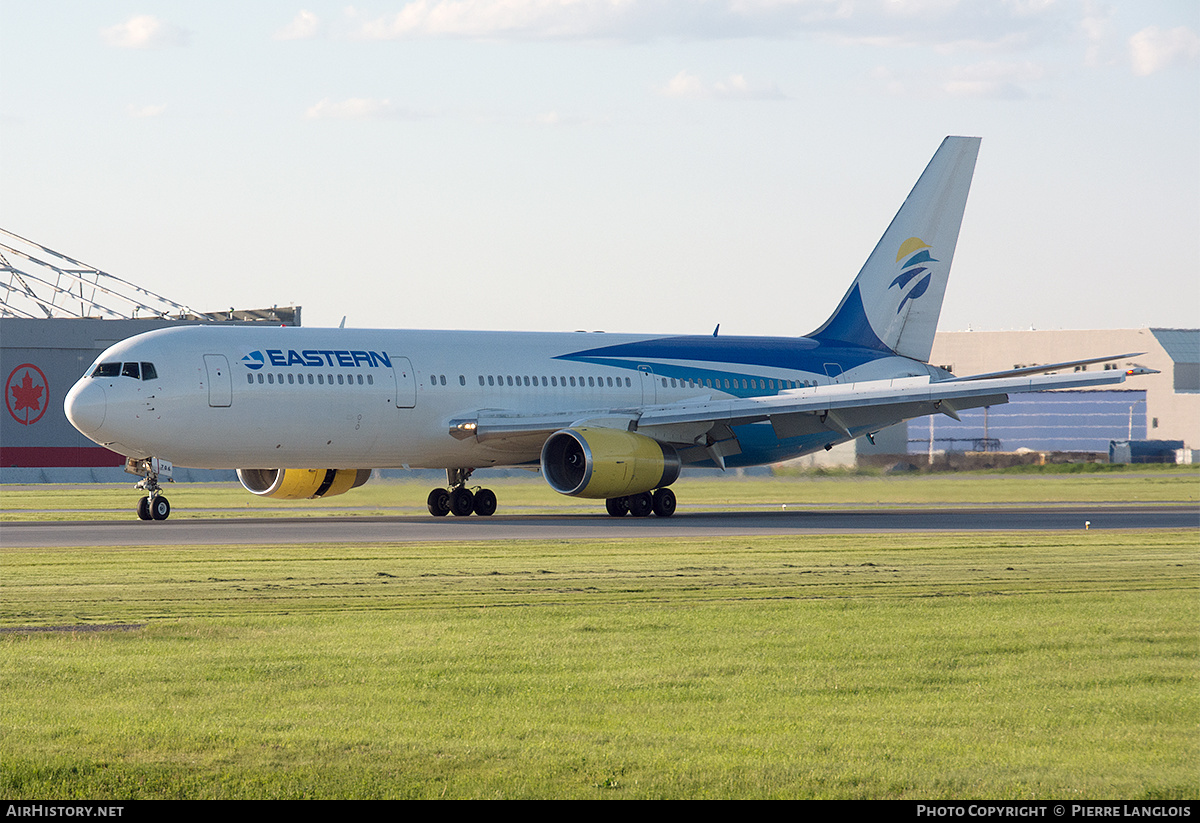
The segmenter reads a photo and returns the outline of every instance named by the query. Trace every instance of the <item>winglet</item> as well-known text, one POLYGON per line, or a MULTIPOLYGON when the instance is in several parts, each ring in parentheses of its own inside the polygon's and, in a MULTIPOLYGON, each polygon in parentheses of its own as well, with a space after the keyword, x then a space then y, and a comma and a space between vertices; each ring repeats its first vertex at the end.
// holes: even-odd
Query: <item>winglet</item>
POLYGON ((980 144, 980 137, 946 137, 878 243, 832 316, 810 337, 820 340, 889 351, 923 362, 929 358, 980 144))

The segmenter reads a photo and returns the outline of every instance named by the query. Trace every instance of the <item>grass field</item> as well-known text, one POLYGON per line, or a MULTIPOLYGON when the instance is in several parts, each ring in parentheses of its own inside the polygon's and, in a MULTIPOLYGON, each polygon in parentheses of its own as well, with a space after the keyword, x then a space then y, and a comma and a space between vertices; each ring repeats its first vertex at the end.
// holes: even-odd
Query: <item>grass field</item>
MULTIPOLYGON (((68 630, 0 632, 1 795, 11 798, 541 797, 1120 798, 1200 798, 1200 563, 1195 532, 1078 532, 1064 533, 812 536, 691 540, 289 546, 2 549, 0 628, 66 626, 68 630)), ((849 479, 723 487, 729 507, 815 499, 829 505, 906 502, 849 479)), ((962 483, 926 486, 935 502, 971 502, 962 483)), ((1194 475, 1165 493, 1165 500, 1194 492, 1194 475)), ((1034 499, 1096 492, 1079 487, 1034 499)))

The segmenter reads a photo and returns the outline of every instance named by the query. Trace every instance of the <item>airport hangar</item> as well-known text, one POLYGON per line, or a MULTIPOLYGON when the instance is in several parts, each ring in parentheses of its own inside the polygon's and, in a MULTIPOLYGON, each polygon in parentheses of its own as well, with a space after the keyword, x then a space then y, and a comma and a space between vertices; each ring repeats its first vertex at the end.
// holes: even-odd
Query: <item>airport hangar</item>
MULTIPOLYGON (((900 424, 877 434, 873 445, 864 438, 793 462, 800 465, 886 464, 907 456, 914 462, 957 453, 1012 453, 1055 454, 1095 460, 1108 453, 1110 441, 1162 440, 1180 442, 1182 456, 1200 446, 1200 329, 1139 328, 1125 330, 938 332, 930 360, 962 376, 1134 351, 1145 353, 1081 368, 1124 369, 1136 364, 1160 373, 1134 378, 1114 390, 1068 390, 1015 395, 1010 404, 960 413, 961 422, 944 415, 900 424)), ((110 482, 127 480, 121 456, 93 444, 71 426, 61 406, 67 391, 105 347, 135 334, 179 323, 265 323, 300 326, 300 307, 199 312, 69 257, 0 229, 0 266, 5 288, 0 305, 0 376, 5 376, 5 412, 0 418, 0 479, 4 482, 110 482)), ((234 480, 234 473, 176 469, 177 480, 234 480)))

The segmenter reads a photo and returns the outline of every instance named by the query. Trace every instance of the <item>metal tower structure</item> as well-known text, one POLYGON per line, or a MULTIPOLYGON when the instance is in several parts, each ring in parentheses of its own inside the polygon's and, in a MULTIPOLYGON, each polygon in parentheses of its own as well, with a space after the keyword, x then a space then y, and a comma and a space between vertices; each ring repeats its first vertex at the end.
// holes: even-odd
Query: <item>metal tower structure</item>
POLYGON ((274 307, 266 309, 201 312, 47 247, 0 228, 0 317, 35 319, 71 318, 205 320, 263 321, 299 325, 300 307, 274 307))
POLYGON ((4 291, 0 298, 0 316, 31 318, 86 318, 125 319, 186 316, 194 313, 190 308, 61 253, 0 228, 0 273, 4 281, 0 286, 4 291))

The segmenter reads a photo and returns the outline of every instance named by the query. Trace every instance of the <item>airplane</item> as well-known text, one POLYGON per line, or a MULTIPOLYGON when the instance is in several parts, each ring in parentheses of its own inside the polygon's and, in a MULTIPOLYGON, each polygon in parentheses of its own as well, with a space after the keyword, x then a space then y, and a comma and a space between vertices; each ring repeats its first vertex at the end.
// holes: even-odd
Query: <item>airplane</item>
POLYGON ((279 499, 328 498, 364 484, 376 468, 444 468, 448 483, 429 492, 427 505, 431 515, 490 516, 498 506, 494 491, 467 485, 475 469, 498 467, 532 467, 560 494, 605 501, 610 516, 672 516, 678 503, 671 487, 685 466, 728 468, 770 464, 818 451, 909 419, 1005 403, 1012 393, 1119 383, 1144 368, 1045 373, 1137 355, 1123 354, 961 378, 928 363, 981 139, 946 137, 828 321, 805 337, 760 337, 663 335, 380 330, 204 325, 172 327, 140 334, 107 348, 68 393, 64 409, 73 426, 93 441, 127 457, 127 470, 142 477, 138 517, 164 521, 171 509, 159 483, 177 467, 235 469, 242 486, 256 495, 279 499))

